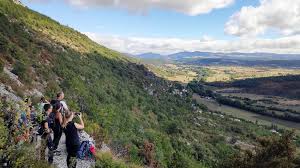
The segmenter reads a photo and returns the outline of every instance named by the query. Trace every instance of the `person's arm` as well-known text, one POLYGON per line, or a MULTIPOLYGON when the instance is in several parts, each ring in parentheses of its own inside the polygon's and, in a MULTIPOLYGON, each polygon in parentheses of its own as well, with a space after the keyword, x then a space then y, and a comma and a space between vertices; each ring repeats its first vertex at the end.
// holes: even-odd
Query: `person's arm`
POLYGON ((45 131, 46 133, 50 133, 50 128, 49 130, 48 122, 45 122, 44 125, 45 131))
POLYGON ((58 113, 58 119, 60 124, 62 125, 63 123, 63 117, 61 113, 58 113))
POLYGON ((81 130, 84 129, 84 123, 82 118, 82 114, 80 113, 79 117, 80 121, 80 124, 76 123, 74 123, 76 128, 81 130))

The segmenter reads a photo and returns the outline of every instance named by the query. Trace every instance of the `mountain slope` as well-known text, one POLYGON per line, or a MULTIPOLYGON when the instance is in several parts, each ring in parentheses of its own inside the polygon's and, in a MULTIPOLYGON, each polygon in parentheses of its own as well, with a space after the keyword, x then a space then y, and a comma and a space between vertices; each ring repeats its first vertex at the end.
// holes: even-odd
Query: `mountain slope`
POLYGON ((248 122, 242 123, 237 123, 229 117, 222 118, 203 113, 201 109, 192 101, 191 92, 179 84, 167 81, 157 77, 143 66, 135 63, 131 60, 114 51, 97 44, 78 32, 34 11, 8 0, 0 0, 0 64, 1 70, 5 67, 6 71, 0 71, 0 83, 12 88, 12 92, 22 97, 25 95, 34 97, 36 89, 51 99, 57 91, 64 90, 68 104, 75 111, 82 110, 85 114, 87 126, 86 130, 99 141, 104 140, 108 142, 113 150, 131 162, 142 164, 156 163, 160 167, 216 167, 231 154, 237 151, 227 142, 225 138, 237 137, 248 143, 252 143, 257 136, 270 134, 267 130, 248 122), (148 154, 144 146, 147 142, 154 143, 153 157, 147 158, 148 154), (19 85, 8 75, 7 71, 11 72, 19 77, 21 84, 19 85))

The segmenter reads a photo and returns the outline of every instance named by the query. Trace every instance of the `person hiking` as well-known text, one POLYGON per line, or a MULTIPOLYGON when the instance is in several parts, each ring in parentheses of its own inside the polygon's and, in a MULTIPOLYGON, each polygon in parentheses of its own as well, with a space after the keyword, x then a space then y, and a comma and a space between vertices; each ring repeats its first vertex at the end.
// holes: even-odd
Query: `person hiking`
POLYGON ((54 150, 57 150, 57 148, 59 144, 60 138, 61 140, 62 133, 63 115, 62 117, 61 111, 63 107, 62 106, 58 101, 54 106, 53 112, 54 114, 54 124, 52 130, 53 128, 54 136, 53 142, 54 144, 54 150))
POLYGON ((67 105, 65 101, 64 100, 64 96, 65 98, 64 92, 61 92, 57 93, 57 98, 56 99, 62 104, 63 108, 65 111, 69 110, 67 105))
POLYGON ((64 92, 60 92, 56 95, 57 101, 58 99, 63 106, 64 110, 69 110, 69 109, 66 102, 64 100, 65 96, 64 92))
POLYGON ((48 161, 51 165, 53 162, 53 144, 52 139, 50 134, 51 132, 51 130, 48 125, 48 121, 50 118, 50 114, 51 114, 53 109, 51 104, 46 104, 45 103, 44 108, 46 114, 44 118, 41 122, 40 128, 41 140, 41 146, 40 151, 41 159, 44 160, 45 158, 45 153, 47 146, 48 148, 48 161))
POLYGON ((63 116, 64 116, 64 113, 69 110, 67 105, 65 101, 64 100, 64 92, 58 92, 56 98, 57 99, 51 100, 50 104, 52 104, 54 106, 58 104, 60 104, 63 108, 60 110, 63 116))
POLYGON ((77 153, 80 147, 80 141, 78 133, 78 130, 80 130, 84 129, 84 123, 82 118, 82 114, 80 113, 67 112, 65 116, 64 121, 63 128, 66 136, 66 140, 67 156, 67 162, 68 168, 76 168, 77 160, 77 153), (73 121, 74 115, 78 116, 80 121, 80 123, 76 123, 73 121))
POLYGON ((44 106, 45 104, 49 104, 50 102, 45 99, 45 97, 41 97, 40 102, 38 104, 39 110, 42 111, 43 111, 44 106))

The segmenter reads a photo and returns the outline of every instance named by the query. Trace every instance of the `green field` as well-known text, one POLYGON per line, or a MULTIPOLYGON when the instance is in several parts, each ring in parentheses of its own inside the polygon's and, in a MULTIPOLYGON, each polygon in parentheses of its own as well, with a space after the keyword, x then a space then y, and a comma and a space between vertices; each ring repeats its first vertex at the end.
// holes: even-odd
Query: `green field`
POLYGON ((262 115, 261 115, 247 111, 225 105, 219 105, 215 100, 203 98, 195 94, 194 93, 193 98, 198 102, 207 106, 209 110, 222 112, 226 114, 231 115, 235 117, 240 118, 254 122, 258 121, 258 124, 270 126, 272 125, 272 123, 277 125, 282 128, 291 129, 295 129, 299 130, 298 132, 300 133, 300 127, 300 123, 297 123, 283 120, 277 119, 270 117, 262 115))
POLYGON ((205 66, 210 72, 208 76, 205 79, 206 82, 226 81, 230 81, 243 79, 250 78, 257 78, 274 76, 295 75, 300 74, 300 70, 298 69, 277 68, 267 67, 254 67, 234 66, 205 66))
POLYGON ((157 75, 166 79, 173 81, 178 81, 183 83, 187 83, 195 79, 207 82, 229 82, 231 81, 252 78, 256 78, 276 76, 295 75, 300 75, 300 69, 277 68, 271 67, 256 67, 234 66, 204 66, 190 65, 172 64, 168 63, 156 64, 148 63, 148 67, 157 75))

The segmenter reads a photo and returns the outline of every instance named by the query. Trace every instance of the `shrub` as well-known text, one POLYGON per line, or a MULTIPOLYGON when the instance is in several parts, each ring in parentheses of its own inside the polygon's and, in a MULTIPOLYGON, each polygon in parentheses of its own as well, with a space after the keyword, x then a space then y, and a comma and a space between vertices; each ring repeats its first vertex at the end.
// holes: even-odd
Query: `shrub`
POLYGON ((30 74, 29 67, 25 64, 22 62, 19 61, 17 62, 13 65, 13 68, 12 73, 13 73, 19 77, 20 79, 26 83, 30 84, 32 81, 32 79, 30 79, 30 74))
POLYGON ((299 159, 296 159, 295 151, 295 145, 293 139, 294 134, 291 132, 286 132, 283 136, 279 137, 276 136, 266 137, 258 139, 260 146, 254 149, 256 151, 247 151, 240 153, 234 155, 226 161, 222 167, 227 168, 241 168, 239 167, 248 168, 255 168, 266 167, 279 168, 283 168, 299 167, 294 163, 299 159))
POLYGON ((107 152, 105 153, 97 153, 96 157, 96 161, 95 168, 141 168, 140 166, 136 165, 125 164, 125 162, 121 160, 115 160, 112 155, 111 153, 107 152))
POLYGON ((33 145, 28 143, 24 141, 23 143, 19 142, 19 143, 14 141, 18 135, 24 133, 22 129, 16 129, 16 122, 18 114, 17 113, 22 109, 20 103, 18 106, 20 108, 15 108, 17 105, 16 104, 1 98, 0 111, 0 161, 1 165, 6 162, 7 166, 8 167, 21 168, 25 167, 26 168, 46 168, 50 167, 46 161, 41 161, 37 160, 35 153, 35 149, 33 145))

